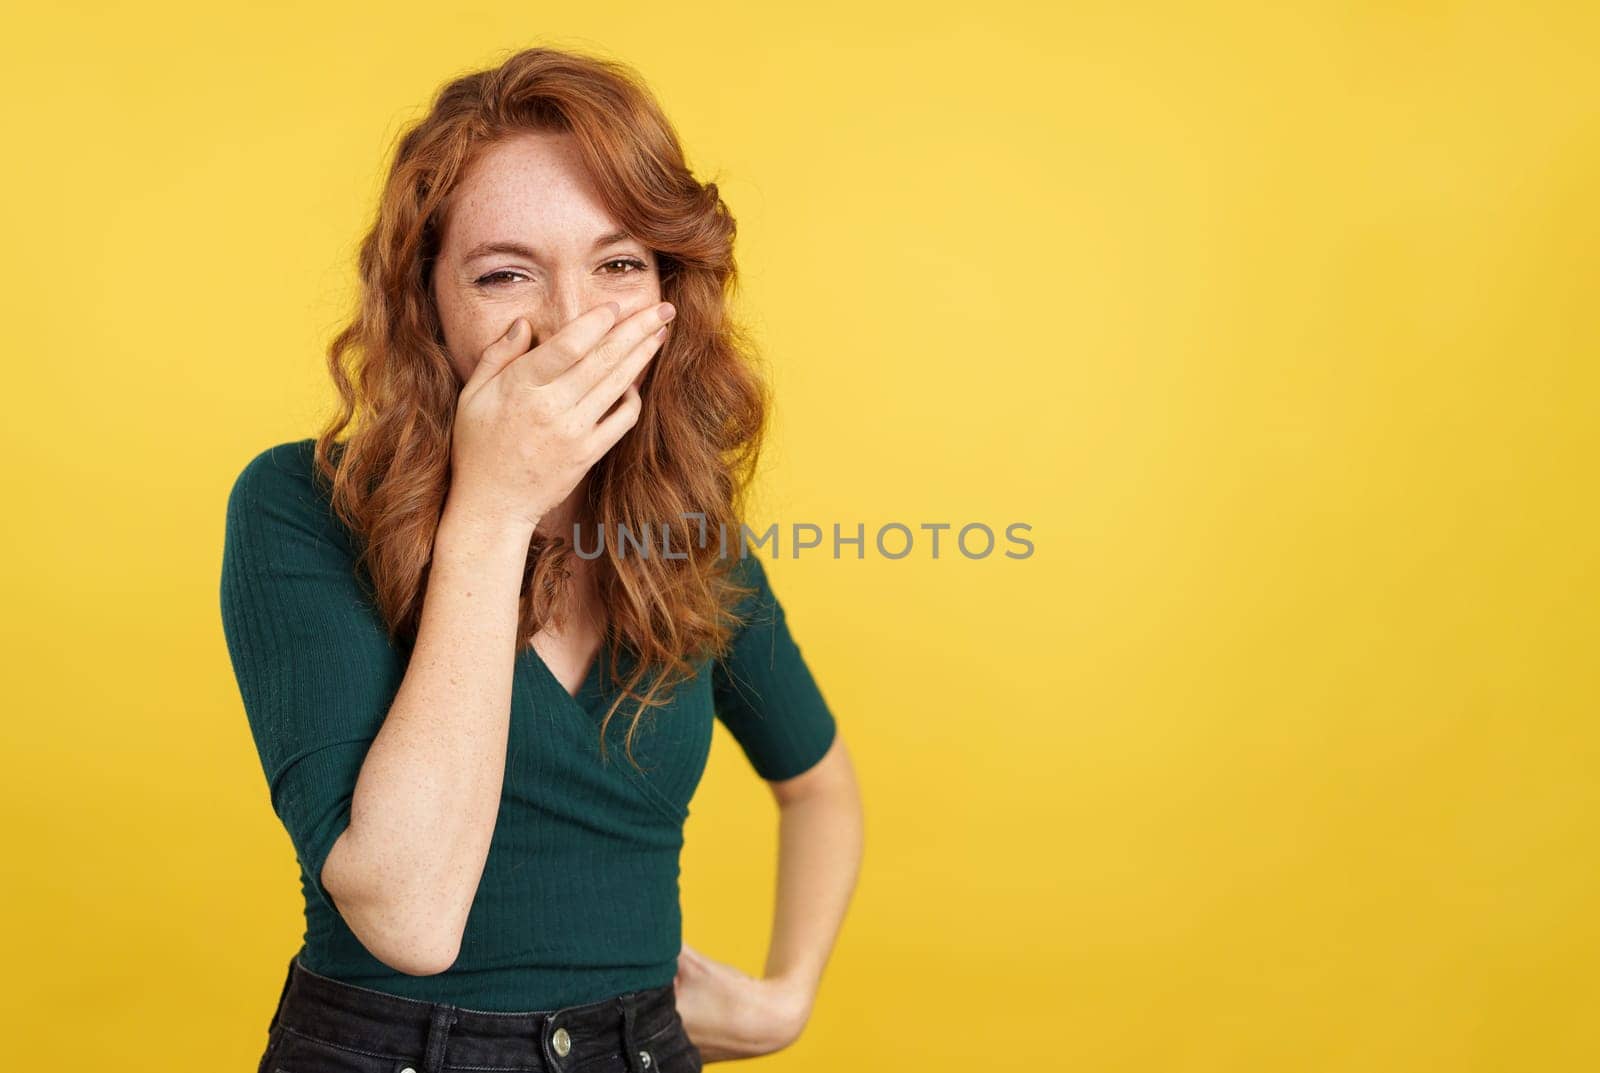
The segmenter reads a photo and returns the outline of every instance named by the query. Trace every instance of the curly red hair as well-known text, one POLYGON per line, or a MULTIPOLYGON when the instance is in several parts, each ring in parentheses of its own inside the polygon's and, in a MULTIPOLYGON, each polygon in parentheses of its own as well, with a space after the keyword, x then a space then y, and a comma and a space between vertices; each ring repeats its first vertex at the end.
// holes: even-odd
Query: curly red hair
MULTIPOLYGON (((396 643, 414 645, 436 532, 449 484, 452 427, 461 384, 449 358, 428 284, 448 198, 477 156, 501 138, 529 131, 572 133, 606 207, 625 228, 656 252, 663 297, 677 308, 673 331, 648 368, 640 419, 590 471, 588 513, 606 535, 604 555, 594 561, 612 667, 625 649, 635 663, 600 726, 602 753, 606 726, 624 700, 637 701, 627 738, 629 757, 639 718, 695 672, 694 661, 724 651, 736 623, 728 608, 747 590, 729 574, 741 547, 745 493, 758 459, 769 407, 768 388, 756 371, 757 351, 728 308, 738 276, 732 249, 737 225, 714 184, 692 177, 676 134, 636 72, 619 62, 547 48, 530 48, 441 86, 427 114, 402 133, 382 191, 375 222, 360 244, 358 308, 327 348, 328 365, 341 402, 316 442, 315 459, 339 517, 354 535, 382 617, 396 643), (640 534, 647 526, 658 549, 665 524, 675 557, 616 554, 620 526, 640 534), (731 533, 726 556, 716 535, 731 533)), ((524 644, 545 623, 564 616, 570 605, 571 542, 535 533, 525 569, 518 629, 524 644)))

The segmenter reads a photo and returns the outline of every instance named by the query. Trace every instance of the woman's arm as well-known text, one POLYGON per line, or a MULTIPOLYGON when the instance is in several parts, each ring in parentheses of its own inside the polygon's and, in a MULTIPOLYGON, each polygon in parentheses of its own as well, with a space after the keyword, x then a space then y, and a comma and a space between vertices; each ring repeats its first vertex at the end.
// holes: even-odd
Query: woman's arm
POLYGON ((778 1013, 772 1020, 777 1050, 795 1041, 808 1021, 825 967, 839 933, 858 878, 864 853, 864 818, 858 783, 843 738, 836 735, 833 745, 812 769, 791 779, 769 783, 780 808, 778 877, 772 934, 764 975, 776 988, 778 1013))
POLYGON ((678 972, 679 1009, 691 1038, 707 1061, 750 1057, 782 1049, 795 1041, 809 1018, 820 981, 854 889, 864 850, 862 807, 853 768, 836 721, 789 627, 786 611, 773 590, 760 559, 747 553, 736 566, 738 582, 753 589, 736 607, 743 624, 713 671, 716 714, 737 740, 755 772, 767 782, 779 807, 778 879, 771 940, 764 974, 757 978, 684 945, 678 972))
POLYGON ((465 504, 452 488, 437 529, 418 636, 409 653, 391 638, 358 564, 356 541, 336 516, 315 473, 313 440, 270 447, 253 458, 236 479, 228 500, 219 598, 227 645, 274 808, 292 840, 310 893, 341 917, 374 956, 401 972, 419 975, 443 971, 456 957, 467 908, 475 896, 496 819, 507 742, 520 582, 533 527, 465 504))
POLYGON ((780 808, 778 878, 772 935, 764 976, 757 978, 684 944, 677 973, 678 1008, 691 1038, 707 1062, 753 1057, 779 1051, 795 1042, 808 1022, 823 972, 838 935, 859 874, 864 848, 863 814, 854 771, 842 739, 836 736, 824 757, 804 773, 787 779, 767 781, 780 808))
POLYGON ((470 513, 462 504, 447 502, 438 527, 417 637, 402 684, 363 763, 352 798, 350 823, 328 854, 321 881, 354 934, 380 961, 411 974, 434 974, 453 964, 488 854, 501 798, 508 736, 520 585, 533 530, 524 523, 470 513))

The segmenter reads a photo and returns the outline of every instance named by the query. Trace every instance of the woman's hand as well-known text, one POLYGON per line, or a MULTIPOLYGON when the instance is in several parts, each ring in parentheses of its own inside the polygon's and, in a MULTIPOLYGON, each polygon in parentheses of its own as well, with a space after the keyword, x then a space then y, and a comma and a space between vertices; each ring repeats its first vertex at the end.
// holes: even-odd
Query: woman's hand
POLYGON ((671 309, 669 302, 649 306, 618 322, 618 303, 606 302, 578 316, 530 352, 531 328, 524 317, 515 318, 504 335, 486 348, 460 393, 452 432, 451 501, 468 501, 470 512, 514 521, 532 530, 544 514, 564 500, 590 469, 637 421, 642 401, 632 382, 663 341, 667 330, 657 308, 671 309))
POLYGON ((730 965, 709 958, 685 943, 681 950, 675 979, 676 1005, 689 1037, 706 1062, 752 1057, 772 1053, 795 1042, 809 1017, 812 997, 781 979, 753 977, 730 965))

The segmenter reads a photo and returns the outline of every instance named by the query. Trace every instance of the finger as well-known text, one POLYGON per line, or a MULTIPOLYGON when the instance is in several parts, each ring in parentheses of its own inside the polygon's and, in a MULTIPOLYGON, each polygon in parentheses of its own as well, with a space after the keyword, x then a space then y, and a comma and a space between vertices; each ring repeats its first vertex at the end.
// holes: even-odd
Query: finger
POLYGON ((642 399, 637 388, 630 385, 607 415, 596 425, 589 441, 591 457, 598 459, 606 453, 635 425, 642 410, 642 399))
POLYGON ((563 376, 597 346, 617 322, 621 309, 617 301, 607 301, 575 317, 538 346, 539 360, 536 370, 530 365, 527 371, 538 385, 550 384, 563 376))
POLYGON ((639 342, 621 362, 613 366, 599 382, 594 385, 584 397, 574 404, 575 411, 584 419, 598 421, 631 384, 640 371, 655 355, 664 342, 668 329, 664 324, 658 331, 639 342))
MULTIPOLYGON (((662 314, 670 318, 675 312, 670 302, 661 302, 637 311, 616 325, 589 354, 562 374, 561 390, 575 400, 583 398, 619 364, 633 354, 639 344, 652 336, 667 323, 662 314)), ((608 398, 607 403, 620 392, 620 388, 608 398)))
POLYGON ((469 377, 469 384, 479 384, 495 376, 515 358, 526 352, 531 338, 531 328, 525 318, 517 317, 511 323, 505 332, 485 349, 469 377))

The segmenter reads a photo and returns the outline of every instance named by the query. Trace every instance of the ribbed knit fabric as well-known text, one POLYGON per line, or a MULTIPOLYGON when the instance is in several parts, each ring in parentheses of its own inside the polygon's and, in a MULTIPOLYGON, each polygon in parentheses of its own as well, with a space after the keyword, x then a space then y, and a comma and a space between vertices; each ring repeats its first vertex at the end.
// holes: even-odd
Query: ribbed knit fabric
POLYGON ((834 742, 835 721, 793 638, 758 557, 743 557, 736 568, 742 583, 758 587, 736 610, 748 621, 723 659, 701 663, 697 677, 679 686, 670 705, 643 716, 632 748, 643 773, 629 764, 623 745, 633 706, 624 704, 610 722, 604 764, 599 751, 599 723, 627 666, 612 668, 604 650, 575 699, 529 646, 516 655, 504 786, 492 842, 456 963, 442 974, 412 977, 373 958, 346 925, 319 881, 325 857, 350 820, 350 803, 361 765, 403 678, 410 653, 392 646, 370 597, 370 581, 356 569, 353 538, 336 517, 312 467, 312 439, 270 447, 251 460, 236 479, 228 501, 220 596, 226 642, 273 806, 299 856, 306 925, 300 957, 307 968, 332 978, 394 994, 486 1011, 549 1010, 672 981, 682 940, 678 879, 684 820, 708 758, 714 717, 722 720, 759 776, 780 780, 810 769, 834 742))

